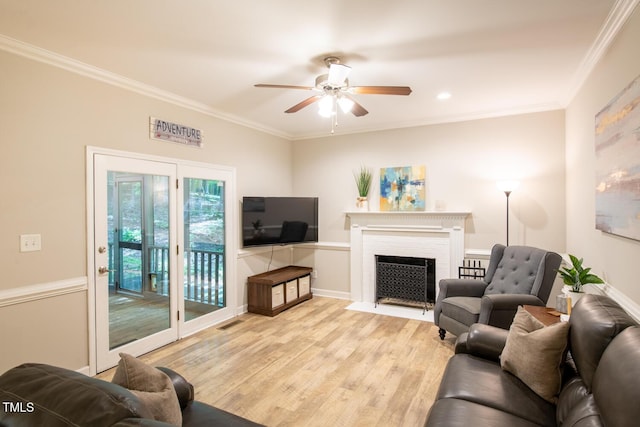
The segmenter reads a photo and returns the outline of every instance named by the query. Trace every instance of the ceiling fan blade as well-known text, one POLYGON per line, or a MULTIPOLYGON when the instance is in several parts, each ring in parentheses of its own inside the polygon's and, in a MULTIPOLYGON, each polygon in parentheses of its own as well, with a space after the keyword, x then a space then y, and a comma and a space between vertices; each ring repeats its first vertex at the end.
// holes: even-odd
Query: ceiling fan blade
POLYGON ((345 113, 351 112, 355 116, 359 118, 370 113, 351 96, 349 94, 343 93, 341 97, 338 101, 338 103, 342 109, 345 113), (347 101, 343 104, 343 101, 347 101))
POLYGON ((263 88, 274 88, 291 89, 312 90, 314 89, 314 87, 304 86, 287 85, 267 84, 255 84, 254 87, 263 88))
POLYGON ((317 101, 323 97, 323 95, 316 95, 309 98, 308 98, 286 110, 285 113, 294 113, 312 104, 317 101))
POLYGON ((409 95, 412 91, 410 87, 406 86, 354 86, 349 88, 349 93, 360 94, 371 94, 394 95, 409 95))
POLYGON ((351 110, 352 114, 357 117, 360 117, 365 115, 369 112, 360 104, 354 101, 354 104, 351 110))
POLYGON ((338 86, 342 85, 345 81, 351 70, 351 67, 342 64, 332 63, 329 68, 328 83, 338 86))

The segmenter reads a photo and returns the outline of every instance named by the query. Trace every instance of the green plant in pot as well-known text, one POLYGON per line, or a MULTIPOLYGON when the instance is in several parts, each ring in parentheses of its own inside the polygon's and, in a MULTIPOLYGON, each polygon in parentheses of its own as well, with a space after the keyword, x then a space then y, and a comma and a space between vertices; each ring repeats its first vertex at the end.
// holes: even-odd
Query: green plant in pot
POLYGON ((356 206, 359 208, 368 208, 367 204, 367 200, 368 196, 371 186, 373 176, 371 170, 363 165, 358 172, 354 172, 354 178, 357 186, 358 194, 356 206))
POLYGON ((569 254, 572 266, 570 267, 564 267, 558 270, 558 272, 562 278, 565 285, 570 288, 570 294, 572 294, 572 306, 577 301, 583 292, 583 286, 587 284, 603 284, 604 282, 600 277, 590 272, 592 268, 584 268, 582 264, 583 260, 582 258, 578 259, 576 256, 569 254))

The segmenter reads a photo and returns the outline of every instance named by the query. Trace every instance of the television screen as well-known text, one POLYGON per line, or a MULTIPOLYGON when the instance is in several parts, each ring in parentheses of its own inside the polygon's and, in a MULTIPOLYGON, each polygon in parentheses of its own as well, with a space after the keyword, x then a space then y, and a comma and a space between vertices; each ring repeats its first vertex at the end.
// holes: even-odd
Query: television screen
POLYGON ((243 197, 242 214, 242 233, 243 247, 267 245, 288 244, 318 241, 318 198, 310 197, 243 197))

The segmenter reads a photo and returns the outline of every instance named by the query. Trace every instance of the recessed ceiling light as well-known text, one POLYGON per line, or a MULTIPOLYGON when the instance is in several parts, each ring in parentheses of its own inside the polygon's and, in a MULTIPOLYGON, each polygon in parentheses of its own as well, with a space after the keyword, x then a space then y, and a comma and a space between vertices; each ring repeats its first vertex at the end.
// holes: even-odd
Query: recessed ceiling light
POLYGON ((452 97, 451 93, 447 92, 442 92, 437 95, 437 99, 442 100, 446 100, 452 97))

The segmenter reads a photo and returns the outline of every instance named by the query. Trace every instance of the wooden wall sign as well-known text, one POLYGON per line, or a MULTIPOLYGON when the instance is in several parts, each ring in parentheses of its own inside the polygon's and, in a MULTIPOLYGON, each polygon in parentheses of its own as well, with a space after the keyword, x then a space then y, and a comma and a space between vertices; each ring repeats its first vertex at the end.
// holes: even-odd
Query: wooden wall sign
POLYGON ((187 126, 167 121, 152 117, 150 117, 150 138, 160 140, 173 142, 200 148, 202 147, 203 133, 201 130, 187 126))

